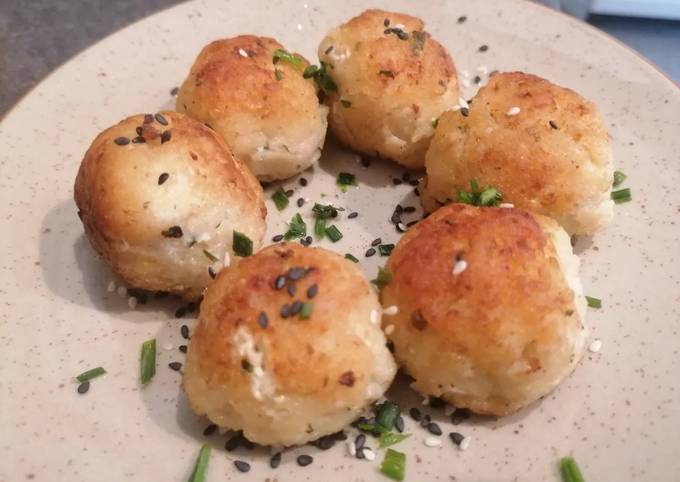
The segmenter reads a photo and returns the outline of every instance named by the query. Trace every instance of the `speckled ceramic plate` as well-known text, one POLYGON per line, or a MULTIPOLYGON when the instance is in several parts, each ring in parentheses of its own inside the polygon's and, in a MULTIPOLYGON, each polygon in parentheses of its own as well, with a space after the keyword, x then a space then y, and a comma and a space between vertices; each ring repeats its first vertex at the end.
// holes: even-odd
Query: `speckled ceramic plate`
MULTIPOLYGON (((97 132, 130 114, 155 111, 175 105, 169 91, 183 79, 201 46, 212 39, 246 33, 270 35, 313 59, 317 44, 327 30, 367 7, 366 1, 203 0, 190 2, 150 17, 112 36, 73 59, 33 90, 4 120, 0 128, 0 252, 0 481, 186 481, 201 445, 206 439, 213 447, 208 480, 312 481, 327 480, 385 480, 378 470, 379 461, 353 460, 341 445, 324 452, 309 446, 286 452, 278 470, 269 469, 266 450, 225 452, 223 435, 202 436, 207 421, 191 414, 180 388, 180 374, 167 368, 169 362, 182 360, 180 326, 194 321, 174 319, 177 302, 154 300, 131 311, 125 298, 106 290, 114 277, 88 246, 72 200, 73 179, 85 149, 97 132), (159 341, 158 374, 148 388, 140 389, 137 375, 140 342, 153 337, 159 341), (109 371, 80 396, 73 376, 100 364, 109 371), (249 475, 238 473, 232 463, 237 457, 253 464, 249 475), (312 454, 315 463, 305 468, 296 466, 295 454, 312 454)), ((519 0, 493 2, 375 0, 371 5, 403 11, 425 18, 428 30, 451 51, 462 79, 473 79, 479 68, 530 71, 575 89, 600 105, 611 131, 617 166, 627 172, 635 201, 617 207, 613 224, 593 238, 578 240, 585 291, 603 299, 603 309, 587 314, 594 338, 603 341, 600 353, 587 355, 574 374, 548 397, 513 416, 501 419, 470 419, 454 429, 472 438, 468 451, 459 451, 445 435, 453 429, 440 411, 431 410, 445 429, 441 447, 426 448, 424 431, 407 419, 407 431, 415 434, 400 446, 408 454, 407 481, 558 481, 557 459, 573 453, 589 481, 678 481, 680 477, 680 225, 675 223, 680 216, 680 90, 633 52, 578 21, 519 0)), ((329 248, 356 255, 371 278, 385 258, 362 256, 373 237, 394 243, 400 237, 388 220, 395 204, 419 206, 410 186, 391 182, 403 172, 385 161, 364 169, 355 154, 337 148, 330 139, 322 161, 308 177, 311 184, 302 188, 294 179, 284 185, 295 190, 294 198, 325 199, 361 213, 358 219, 339 222, 346 237, 329 248), (361 186, 342 195, 333 184, 339 170, 355 172, 361 186)), ((280 232, 295 210, 292 206, 280 215, 270 204, 269 237, 280 232)), ((401 385, 396 385, 404 406, 420 403, 401 385)), ((465 94, 474 94, 474 81, 465 94)))

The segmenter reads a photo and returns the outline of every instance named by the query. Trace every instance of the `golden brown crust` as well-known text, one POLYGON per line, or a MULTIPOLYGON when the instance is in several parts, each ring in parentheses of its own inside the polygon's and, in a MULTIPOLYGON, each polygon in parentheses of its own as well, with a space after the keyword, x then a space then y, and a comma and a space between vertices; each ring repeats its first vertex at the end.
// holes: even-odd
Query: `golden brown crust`
POLYGON ((212 263, 201 253, 202 249, 212 249, 219 256, 232 244, 224 240, 196 242, 193 250, 199 255, 189 254, 189 237, 207 234, 219 238, 228 237, 232 232, 216 233, 216 223, 223 223, 222 230, 237 228, 252 237, 256 246, 260 245, 264 231, 265 208, 260 185, 244 165, 234 158, 226 145, 211 129, 181 114, 163 111, 165 126, 149 115, 132 116, 107 129, 97 136, 84 156, 75 182, 74 195, 85 230, 93 246, 111 268, 133 286, 150 290, 170 291, 191 298, 197 298, 209 280, 206 268, 212 263), (174 238, 162 235, 174 225, 182 228, 182 237, 174 238), (120 146, 114 141, 122 137, 129 142, 120 146), (164 172, 168 176, 161 186, 159 179, 164 172), (216 212, 228 205, 228 212, 216 212), (142 137, 144 142, 131 142, 142 137))
POLYGON ((571 233, 591 233, 606 223, 611 215, 612 202, 609 198, 613 172, 608 136, 596 107, 575 92, 533 75, 519 72, 496 74, 479 92, 472 103, 467 118, 459 112, 449 111, 441 117, 426 160, 428 178, 423 187, 423 204, 427 211, 434 211, 440 204, 455 200, 459 190, 469 190, 470 183, 474 178, 481 186, 492 185, 500 189, 505 200, 518 207, 554 217, 571 233), (521 109, 517 115, 507 115, 513 106, 521 109))
POLYGON ((467 407, 477 412, 501 415, 520 408, 552 388, 555 375, 569 369, 573 349, 567 333, 580 333, 581 323, 576 308, 575 297, 564 276, 552 240, 544 231, 543 225, 551 225, 552 221, 517 209, 479 208, 452 203, 440 209, 408 231, 395 248, 386 266, 394 278, 381 294, 383 306, 394 305, 400 307, 398 316, 383 319, 385 324, 394 324, 396 328, 390 337, 395 343, 395 357, 416 379, 416 386, 427 394, 442 396, 458 407, 467 407), (452 274, 457 261, 466 262, 466 268, 458 274, 452 274), (514 365, 523 367, 518 374, 511 374, 514 365), (548 388, 534 388, 544 380, 548 388))

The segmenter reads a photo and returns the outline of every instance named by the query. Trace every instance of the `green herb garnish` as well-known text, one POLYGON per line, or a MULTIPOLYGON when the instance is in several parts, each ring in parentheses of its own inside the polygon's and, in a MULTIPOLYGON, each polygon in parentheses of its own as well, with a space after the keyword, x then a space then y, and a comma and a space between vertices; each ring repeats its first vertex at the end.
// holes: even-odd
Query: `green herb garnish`
POLYGON ((247 257, 253 254, 253 243, 251 239, 244 234, 234 230, 233 235, 232 247, 235 255, 242 257, 247 257))
POLYGON ((469 204, 482 207, 497 206, 502 200, 502 193, 494 187, 488 186, 481 191, 476 180, 472 180, 470 184, 471 188, 471 192, 459 191, 458 196, 458 202, 469 204))
POLYGON ((299 314, 299 318, 302 319, 309 319, 312 313, 313 309, 313 303, 309 302, 303 302, 299 314))
POLYGON ((275 79, 278 81, 282 80, 283 76, 281 71, 277 68, 276 67, 274 71, 275 79))
POLYGON ((320 67, 313 65, 308 66, 303 73, 303 78, 312 78, 315 82, 318 88, 326 94, 337 90, 337 86, 328 73, 325 62, 320 62, 320 67))
POLYGON ((380 244, 378 248, 379 252, 381 256, 389 256, 391 253, 395 246, 394 244, 380 244))
POLYGON ((562 476, 563 482, 585 482, 580 470, 574 459, 571 457, 565 457, 560 460, 560 472, 562 476))
POLYGON ((285 209, 289 204, 289 199, 285 192, 280 188, 273 193, 271 197, 274 202, 276 206, 277 210, 281 211, 285 209))
POLYGON ((332 240, 330 241, 336 242, 340 240, 343 236, 343 235, 340 231, 335 225, 331 225, 325 229, 325 234, 332 240))
POLYGON ((204 249, 203 252, 206 257, 213 263, 219 261, 219 258, 215 256, 211 253, 208 250, 204 249))
POLYGON ((628 202, 632 200, 631 190, 629 188, 625 188, 617 191, 613 191, 611 194, 611 199, 617 204, 628 202))
POLYGON ((588 307, 596 309, 600 309, 602 307, 602 303, 601 299, 596 298, 588 296, 585 296, 587 303, 588 307))
POLYGON ((81 383, 83 383, 106 373, 106 370, 102 367, 98 367, 86 371, 76 377, 77 380, 81 383))
POLYGON ((188 482, 204 482, 205 480, 210 454, 211 449, 207 444, 203 444, 201 448, 191 475, 188 480, 188 482))
POLYGON ((388 448, 386 452, 382 463, 380 469, 382 473, 394 480, 400 481, 404 480, 405 475, 406 455, 403 453, 388 448))
POLYGON ((345 259, 347 259, 355 263, 358 263, 359 261, 359 259, 352 255, 353 254, 347 253, 344 255, 345 259))
POLYGON ((341 99, 340 102, 343 107, 347 108, 351 107, 352 103, 351 101, 345 99, 341 99))
POLYGON ((336 183, 344 193, 347 191, 348 186, 357 186, 355 175, 350 173, 344 172, 340 172, 337 177, 336 183))
POLYGON ((391 272, 385 268, 381 267, 378 270, 378 274, 376 279, 370 281, 379 288, 377 289, 382 289, 386 286, 391 282, 393 276, 391 272))
POLYGON ((366 422, 367 423, 361 423, 356 426, 359 430, 367 432, 377 436, 378 436, 389 431, 379 424, 374 422, 370 423, 366 422))
POLYGON ((387 430, 392 430, 395 422, 400 413, 400 407, 392 402, 386 401, 377 406, 377 412, 375 420, 377 424, 378 424, 387 430))
POLYGON ((312 210, 316 218, 326 219, 333 218, 337 217, 339 211, 343 211, 343 208, 338 208, 332 205, 324 205, 317 203, 315 203, 312 210))
POLYGON ((324 236, 326 232, 326 219, 317 217, 315 220, 314 230, 317 237, 317 238, 322 239, 324 236))
POLYGON ((439 118, 437 118, 432 120, 431 124, 434 130, 435 129, 436 129, 438 125, 439 121, 439 118))
POLYGON ((379 440, 379 448, 385 448, 397 444, 409 437, 410 437, 410 434, 403 434, 392 432, 385 432, 380 435, 379 440))
POLYGON ((289 228, 284 236, 286 240, 290 240, 296 238, 301 238, 307 235, 306 228, 306 224, 298 212, 291 220, 289 224, 289 228))
POLYGON ((156 369, 156 340, 152 339, 143 343, 141 349, 141 362, 140 367, 141 381, 142 385, 146 385, 154 377, 156 369))
POLYGON ((617 170, 614 172, 613 179, 613 187, 617 187, 624 182, 624 181, 627 177, 625 173, 621 171, 617 170))
POLYGON ((294 67, 299 69, 303 64, 304 60, 299 56, 290 53, 282 49, 278 49, 274 51, 272 62, 275 64, 279 63, 281 61, 286 62, 290 64, 294 67))

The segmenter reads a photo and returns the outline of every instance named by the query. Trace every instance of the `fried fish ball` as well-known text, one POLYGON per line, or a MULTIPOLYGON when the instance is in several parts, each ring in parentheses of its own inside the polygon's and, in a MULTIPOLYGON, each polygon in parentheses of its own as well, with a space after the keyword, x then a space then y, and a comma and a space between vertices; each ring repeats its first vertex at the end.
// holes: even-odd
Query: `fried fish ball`
POLYGON ((259 249, 266 229, 265 222, 266 210, 260 185, 244 165, 234 157, 224 142, 208 127, 182 114, 171 112, 165 112, 154 115, 134 115, 99 133, 84 156, 75 183, 75 201, 89 241, 110 267, 132 286, 146 290, 171 292, 189 299, 199 298, 214 273, 234 259, 233 241, 235 236, 246 244, 249 238, 253 249, 259 249))
POLYGON ((188 351, 183 384, 192 408, 200 415, 205 415, 218 426, 242 431, 247 439, 260 444, 288 446, 307 442, 340 430, 353 420, 370 404, 382 396, 395 376, 396 367, 380 327, 381 308, 376 293, 355 264, 328 250, 303 247, 296 243, 284 243, 268 247, 220 274, 207 290, 201 306, 199 320, 188 351))
POLYGON ((423 208, 431 212, 444 203, 455 201, 459 191, 468 189, 474 179, 480 186, 491 185, 502 191, 504 200, 518 207, 549 216, 556 220, 571 234, 591 234, 606 225, 613 217, 613 203, 611 199, 613 164, 608 135, 596 107, 574 91, 561 87, 534 75, 518 72, 494 75, 474 98, 467 117, 460 112, 449 111, 441 117, 426 158, 427 177, 421 186, 423 208))
POLYGON ((327 125, 327 108, 319 103, 313 80, 303 78, 302 73, 309 63, 299 55, 286 52, 281 44, 272 38, 244 35, 233 38, 214 41, 202 49, 178 93, 176 109, 208 124, 221 135, 239 159, 243 160, 260 181, 270 181, 288 178, 308 168, 318 160, 324 143, 327 125), (279 60, 274 62, 275 52, 279 60))
POLYGON ((393 343, 396 360, 414 379, 413 386, 421 395, 441 397, 456 407, 464 407, 481 414, 502 415, 511 413, 547 394, 570 373, 581 358, 586 335, 583 322, 586 305, 578 275, 579 260, 572 252, 569 236, 553 219, 512 208, 479 208, 462 204, 449 204, 409 230, 394 249, 386 265, 393 279, 381 292, 382 304, 398 306, 398 314, 383 318, 384 329, 393 343))
POLYGON ((453 62, 446 50, 425 31, 423 20, 407 15, 377 10, 368 10, 344 24, 330 31, 319 47, 319 56, 337 89, 327 89, 327 103, 330 107, 329 124, 334 135, 351 148, 366 154, 389 158, 408 168, 419 169, 423 167, 426 152, 434 132, 433 123, 442 113, 456 104, 459 96, 457 79, 453 62))

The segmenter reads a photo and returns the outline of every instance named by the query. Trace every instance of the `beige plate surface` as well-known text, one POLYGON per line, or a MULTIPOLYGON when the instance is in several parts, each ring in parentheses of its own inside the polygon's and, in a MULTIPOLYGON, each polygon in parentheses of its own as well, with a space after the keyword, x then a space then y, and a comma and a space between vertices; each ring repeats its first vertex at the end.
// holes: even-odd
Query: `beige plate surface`
MULTIPOLYGON (((180 83, 201 46, 212 39, 246 33, 269 35, 311 58, 326 30, 364 9, 365 1, 199 0, 159 13, 102 41, 60 68, 22 100, 0 126, 0 449, 0 481, 184 481, 192 468, 207 422, 192 415, 180 390, 180 375, 166 368, 169 361, 181 361, 179 327, 182 322, 171 316, 177 303, 154 301, 135 311, 107 287, 113 276, 94 255, 83 236, 72 198, 72 185, 81 156, 96 133, 127 115, 173 107, 170 89, 180 83), (143 391, 138 384, 138 355, 141 342, 155 336, 159 344, 158 375, 143 391), (73 376, 99 364, 109 371, 83 396, 77 394, 73 376)), ((474 77, 476 68, 528 70, 575 89, 599 104, 611 132, 618 167, 628 173, 635 202, 617 206, 614 224, 591 240, 579 240, 585 292, 603 299, 603 310, 588 312, 593 337, 603 341, 601 352, 587 355, 574 374, 548 397, 516 415, 502 420, 470 420, 455 429, 473 438, 468 451, 458 451, 446 436, 454 427, 444 423, 443 447, 426 448, 425 432, 408 419, 407 430, 415 434, 400 447, 408 453, 407 481, 557 481, 556 460, 573 453, 589 481, 680 481, 680 191, 680 90, 632 52, 583 24, 521 0, 492 2, 376 0, 373 4, 422 16, 429 31, 451 51, 458 69, 474 77), (487 52, 477 52, 482 43, 491 46, 487 52), (465 13, 467 23, 455 23, 465 13)), ((295 197, 329 200, 361 213, 358 219, 339 222, 346 237, 331 248, 357 255, 371 278, 384 259, 362 257, 373 237, 395 242, 399 236, 387 221, 395 204, 418 205, 409 185, 393 186, 391 177, 402 172, 388 163, 375 162, 368 170, 361 167, 355 154, 335 148, 330 140, 322 162, 303 189, 293 180, 284 185, 296 188, 295 197), (338 170, 356 172, 361 186, 342 195, 333 184, 338 170)), ((208 480, 385 480, 377 470, 382 454, 373 462, 350 459, 342 445, 323 453, 310 446, 286 453, 278 471, 268 468, 266 451, 226 453, 222 436, 214 435, 208 480), (237 473, 231 462, 237 457, 249 461, 253 467, 248 475, 237 473), (298 468, 294 455, 305 452, 316 457, 311 467, 298 468)), ((281 215, 270 205, 269 237, 283 230, 284 223, 296 210, 292 205, 281 215)))

